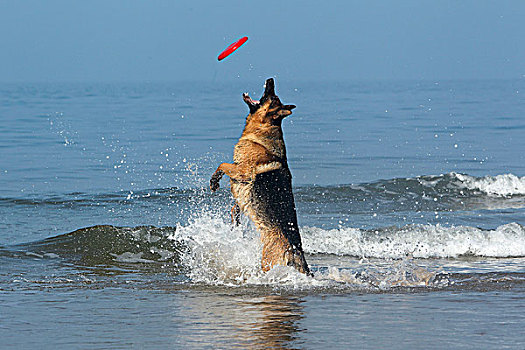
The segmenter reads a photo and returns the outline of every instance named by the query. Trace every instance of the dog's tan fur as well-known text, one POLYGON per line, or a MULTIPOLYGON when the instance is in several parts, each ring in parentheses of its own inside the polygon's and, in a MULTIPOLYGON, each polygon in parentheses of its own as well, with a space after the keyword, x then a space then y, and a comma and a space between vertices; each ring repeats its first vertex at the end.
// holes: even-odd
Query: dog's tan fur
POLYGON ((238 213, 242 211, 250 217, 260 233, 263 247, 262 256, 262 271, 267 271, 276 265, 293 266, 302 273, 311 274, 307 263, 304 257, 292 190, 291 175, 287 162, 286 152, 281 125, 282 119, 292 113, 293 105, 282 105, 274 90, 274 82, 271 78, 266 81, 264 94, 260 101, 254 101, 246 93, 242 96, 250 108, 250 113, 247 118, 244 130, 234 150, 234 163, 222 163, 215 172, 210 181, 212 191, 218 189, 220 180, 225 173, 230 177, 231 190, 236 202, 232 212, 232 219, 238 221, 238 213))

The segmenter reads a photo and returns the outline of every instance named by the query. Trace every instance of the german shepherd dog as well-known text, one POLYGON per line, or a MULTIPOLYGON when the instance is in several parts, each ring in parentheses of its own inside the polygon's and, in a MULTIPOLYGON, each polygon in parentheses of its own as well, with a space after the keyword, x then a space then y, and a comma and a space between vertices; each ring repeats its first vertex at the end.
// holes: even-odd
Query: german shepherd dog
POLYGON ((241 211, 249 216, 260 233, 263 247, 262 252, 262 270, 266 272, 276 265, 292 266, 302 273, 312 275, 304 257, 292 189, 292 177, 287 163, 286 150, 281 126, 283 118, 291 114, 296 105, 283 105, 275 93, 274 80, 271 78, 266 80, 264 93, 259 101, 251 99, 247 93, 243 93, 243 100, 248 105, 250 113, 247 117, 244 130, 234 149, 234 164, 222 163, 211 177, 210 186, 212 191, 219 189, 219 181, 225 173, 230 177, 231 190, 236 202, 232 210, 232 221, 238 223, 241 211))

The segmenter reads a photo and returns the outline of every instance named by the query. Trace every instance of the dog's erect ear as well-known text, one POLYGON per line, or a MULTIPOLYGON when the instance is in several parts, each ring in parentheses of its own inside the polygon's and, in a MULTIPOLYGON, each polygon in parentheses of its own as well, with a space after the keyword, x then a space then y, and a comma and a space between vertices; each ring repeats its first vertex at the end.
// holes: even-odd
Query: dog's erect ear
POLYGON ((265 90, 262 97, 261 98, 261 102, 263 102, 267 100, 269 98, 275 96, 275 86, 274 79, 272 78, 270 78, 266 80, 265 85, 265 90))
POLYGON ((283 118, 292 114, 292 111, 290 111, 296 107, 295 105, 285 105, 281 107, 281 109, 277 112, 276 117, 279 118, 283 118))
POLYGON ((243 93, 243 98, 244 102, 248 105, 250 110, 250 114, 256 112, 259 107, 260 106, 259 101, 253 100, 253 99, 249 97, 248 93, 243 93))
POLYGON ((292 114, 293 113, 289 110, 281 109, 275 115, 274 119, 281 118, 283 118, 292 114))

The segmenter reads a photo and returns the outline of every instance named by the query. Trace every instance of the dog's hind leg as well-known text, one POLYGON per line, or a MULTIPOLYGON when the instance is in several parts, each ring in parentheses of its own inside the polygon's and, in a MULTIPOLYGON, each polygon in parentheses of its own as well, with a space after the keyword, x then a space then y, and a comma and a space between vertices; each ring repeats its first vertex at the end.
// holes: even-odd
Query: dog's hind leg
POLYGON ((241 213, 239 205, 236 203, 235 203, 231 210, 231 221, 235 226, 239 226, 240 224, 240 215, 241 213))

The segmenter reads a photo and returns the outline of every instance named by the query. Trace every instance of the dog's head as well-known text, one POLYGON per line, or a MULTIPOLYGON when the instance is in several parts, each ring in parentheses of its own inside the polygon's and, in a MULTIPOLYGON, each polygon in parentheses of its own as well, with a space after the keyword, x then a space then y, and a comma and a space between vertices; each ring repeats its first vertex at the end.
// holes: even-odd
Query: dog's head
POLYGON ((283 105, 278 97, 275 93, 275 86, 273 77, 266 80, 264 93, 259 101, 251 99, 247 93, 243 93, 243 99, 250 109, 250 113, 247 119, 247 123, 251 122, 255 122, 263 124, 280 125, 283 118, 291 114, 293 109, 297 106, 293 105, 283 105))

